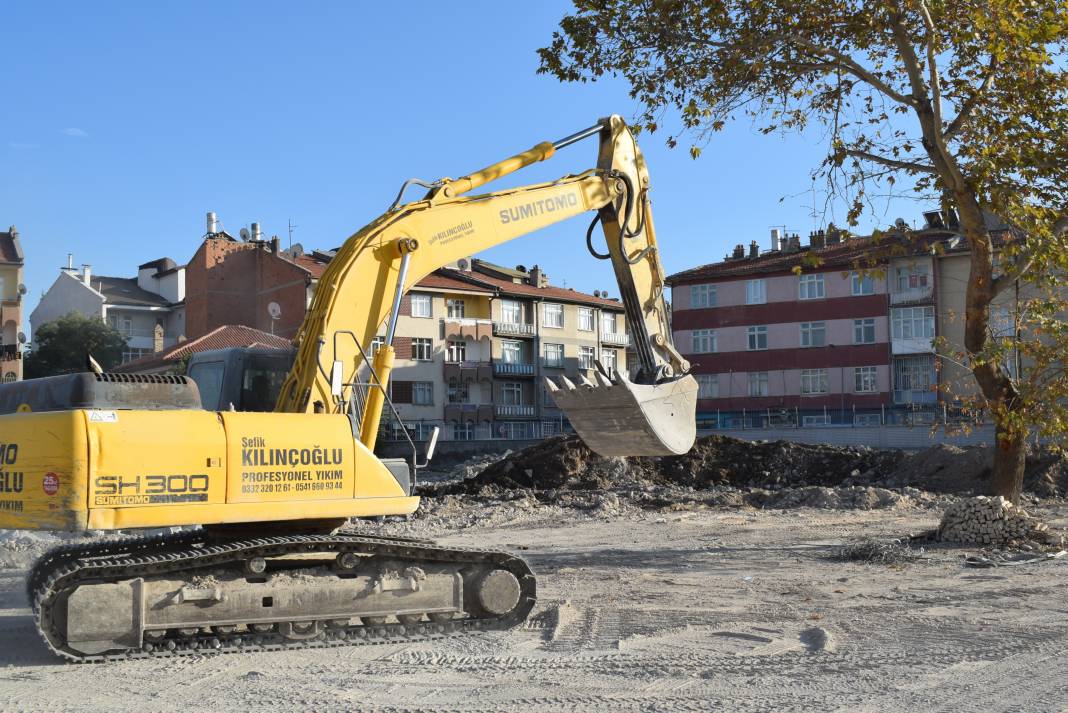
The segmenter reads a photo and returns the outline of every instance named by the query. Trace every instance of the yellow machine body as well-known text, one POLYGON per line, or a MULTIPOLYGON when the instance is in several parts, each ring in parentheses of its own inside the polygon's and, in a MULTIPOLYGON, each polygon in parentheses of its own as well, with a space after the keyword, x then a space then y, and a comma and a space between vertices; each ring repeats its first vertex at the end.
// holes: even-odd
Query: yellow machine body
POLYGON ((415 512, 420 498, 410 497, 385 464, 353 436, 351 423, 347 416, 196 411, 76 410, 0 416, 0 528, 79 531, 362 517, 415 512))

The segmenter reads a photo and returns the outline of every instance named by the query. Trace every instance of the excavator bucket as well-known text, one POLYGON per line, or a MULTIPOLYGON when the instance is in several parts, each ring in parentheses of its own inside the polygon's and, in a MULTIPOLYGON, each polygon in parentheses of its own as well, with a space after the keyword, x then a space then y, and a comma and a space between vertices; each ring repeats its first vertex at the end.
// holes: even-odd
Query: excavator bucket
POLYGON ((564 411, 577 433, 592 450, 603 456, 655 456, 684 454, 692 447, 696 436, 696 403, 698 384, 692 376, 688 375, 653 385, 633 383, 623 372, 610 378, 599 370, 594 373, 596 384, 583 376, 576 385, 565 377, 559 377, 560 385, 546 377, 546 385, 557 406, 564 411))

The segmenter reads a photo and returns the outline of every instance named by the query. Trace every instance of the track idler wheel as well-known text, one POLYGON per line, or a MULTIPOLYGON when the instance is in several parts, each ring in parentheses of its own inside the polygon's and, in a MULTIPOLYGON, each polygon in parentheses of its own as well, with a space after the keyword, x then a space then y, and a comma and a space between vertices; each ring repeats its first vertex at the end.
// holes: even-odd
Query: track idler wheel
POLYGON ((478 580, 475 590, 478 602, 482 609, 487 612, 498 616, 506 614, 516 607, 520 600, 521 588, 518 579, 509 571, 498 569, 487 573, 478 580))

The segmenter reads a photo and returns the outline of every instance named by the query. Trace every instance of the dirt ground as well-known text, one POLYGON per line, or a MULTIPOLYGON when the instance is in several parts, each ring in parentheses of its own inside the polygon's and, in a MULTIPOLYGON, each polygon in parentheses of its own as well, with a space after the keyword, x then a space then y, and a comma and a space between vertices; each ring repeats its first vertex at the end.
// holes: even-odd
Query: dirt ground
MULTIPOLYGON (((247 655, 214 655, 96 665, 59 664, 38 640, 22 590, 27 557, 13 556, 0 565, 0 704, 2 711, 225 711, 246 710, 477 711, 896 711, 1068 711, 1068 607, 1063 594, 1068 583, 1066 559, 1013 567, 977 569, 962 567, 962 556, 975 550, 936 547, 917 562, 886 566, 834 561, 835 548, 863 536, 898 537, 937 526, 940 509, 928 506, 896 506, 875 510, 717 508, 679 512, 624 509, 609 516, 545 506, 518 517, 516 506, 501 504, 420 523, 385 525, 386 529, 432 533, 448 543, 502 547, 522 552, 539 576, 539 605, 524 629, 426 644, 400 644, 247 655)), ((1068 506, 1032 507, 1054 526, 1068 526, 1068 506)))

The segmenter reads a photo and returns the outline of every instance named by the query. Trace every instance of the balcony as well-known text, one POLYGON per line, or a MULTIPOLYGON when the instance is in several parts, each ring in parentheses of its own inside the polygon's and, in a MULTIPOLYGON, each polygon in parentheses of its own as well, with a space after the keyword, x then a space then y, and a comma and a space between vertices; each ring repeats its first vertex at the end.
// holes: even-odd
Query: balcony
POLYGON ((490 404, 475 404, 465 403, 463 404, 446 404, 444 408, 444 417, 446 421, 467 422, 465 421, 479 422, 492 420, 494 415, 494 407, 490 404))
POLYGON ((531 418, 535 416, 535 406, 531 405, 496 404, 495 408, 497 418, 531 418))
POLYGON ((444 318, 443 321, 445 338, 471 338, 477 341, 483 337, 490 338, 494 332, 492 320, 467 318, 444 318))
POLYGON ((16 360, 20 359, 22 355, 18 345, 10 344, 12 345, 0 345, 0 360, 5 361, 16 360))
POLYGON ((492 379, 493 373, 493 369, 491 363, 487 361, 446 361, 443 370, 443 375, 446 382, 453 378, 460 382, 466 379, 470 379, 478 381, 492 379))
POLYGON ((527 323, 505 322, 493 321, 493 335, 502 336, 534 337, 535 333, 535 325, 527 323))
POLYGON ((601 332, 601 342, 604 344, 627 347, 630 342, 628 333, 601 332))
POLYGON ((533 376, 535 372, 535 365, 531 363, 495 361, 493 363, 493 371, 496 376, 533 376))

